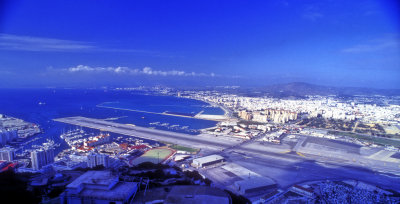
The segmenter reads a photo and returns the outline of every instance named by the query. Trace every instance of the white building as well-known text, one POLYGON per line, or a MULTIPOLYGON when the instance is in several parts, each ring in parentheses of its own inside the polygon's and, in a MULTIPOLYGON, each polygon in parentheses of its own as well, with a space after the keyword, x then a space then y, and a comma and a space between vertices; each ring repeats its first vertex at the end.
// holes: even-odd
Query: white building
POLYGON ((10 142, 18 138, 18 135, 16 130, 12 130, 0 129, 0 145, 5 145, 10 142))
POLYGON ((87 166, 90 168, 94 168, 94 167, 102 165, 103 166, 106 168, 110 167, 109 166, 109 160, 110 160, 108 155, 101 154, 97 154, 91 153, 87 156, 87 166))
POLYGON ((31 153, 31 157, 32 169, 36 170, 40 170, 41 168, 47 164, 46 161, 46 154, 44 150, 40 150, 36 151, 32 151, 31 153))
POLYGON ((32 169, 37 170, 39 170, 44 166, 48 164, 50 164, 54 162, 54 149, 52 148, 48 148, 50 149, 42 149, 35 151, 31 152, 31 155, 32 169))
POLYGON ((215 164, 224 162, 225 161, 224 157, 223 157, 219 155, 211 155, 209 156, 203 157, 195 159, 192 162, 192 166, 197 167, 195 168, 200 168, 208 166, 215 164))
POLYGON ((15 156, 15 149, 7 147, 5 148, 0 149, 0 160, 7 161, 13 161, 15 156))
POLYGON ((129 182, 119 181, 119 177, 117 175, 113 175, 110 171, 89 171, 76 179, 66 187, 66 190, 60 195, 61 203, 64 204, 81 204, 85 203, 100 204, 107 204, 111 203, 116 204, 120 204, 131 203, 136 194, 138 190, 138 182, 129 182))

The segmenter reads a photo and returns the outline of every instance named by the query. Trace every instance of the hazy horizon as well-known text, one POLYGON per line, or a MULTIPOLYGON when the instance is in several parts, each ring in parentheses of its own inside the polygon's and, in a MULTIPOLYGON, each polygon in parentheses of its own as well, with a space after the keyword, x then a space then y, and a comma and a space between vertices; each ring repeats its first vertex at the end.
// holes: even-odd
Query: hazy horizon
POLYGON ((28 87, 98 87, 105 86, 122 87, 162 85, 167 86, 212 86, 235 85, 247 87, 299 82, 336 87, 361 87, 387 89, 398 89, 400 85, 400 38, 399 3, 395 1, 288 1, 284 0, 269 2, 211 1, 175 1, 171 2, 157 1, 136 2, 126 1, 119 2, 103 1, 94 3, 73 1, 34 1, 0 1, 0 87, 5 88, 28 87))

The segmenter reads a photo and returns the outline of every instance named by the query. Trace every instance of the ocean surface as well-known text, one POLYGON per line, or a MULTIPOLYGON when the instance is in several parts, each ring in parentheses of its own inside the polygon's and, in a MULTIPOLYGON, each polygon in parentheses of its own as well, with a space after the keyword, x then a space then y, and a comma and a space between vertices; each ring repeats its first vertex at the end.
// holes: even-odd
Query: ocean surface
MULTIPOLYGON (((135 110, 160 113, 167 112, 175 112, 187 114, 196 114, 200 112, 207 114, 220 115, 225 114, 223 110, 201 101, 169 96, 147 95, 143 92, 112 91, 96 90, 52 89, 0 89, 0 114, 4 114, 13 117, 19 118, 39 125, 44 132, 26 140, 36 140, 24 146, 28 149, 33 145, 41 145, 48 137, 61 145, 56 151, 58 153, 69 146, 58 136, 64 132, 78 127, 54 121, 52 119, 64 117, 80 116, 103 119, 110 119, 110 121, 121 123, 172 131, 186 133, 196 136, 199 129, 211 127, 216 125, 216 121, 203 120, 197 119, 131 111, 135 110), (129 109, 130 110, 113 109, 115 108, 129 109)), ((99 130, 83 128, 87 132, 99 133, 99 130)))

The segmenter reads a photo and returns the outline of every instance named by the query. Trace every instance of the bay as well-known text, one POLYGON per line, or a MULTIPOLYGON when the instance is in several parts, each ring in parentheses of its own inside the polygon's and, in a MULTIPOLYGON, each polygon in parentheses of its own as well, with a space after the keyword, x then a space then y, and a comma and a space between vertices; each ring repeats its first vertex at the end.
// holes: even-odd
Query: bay
MULTIPOLYGON (((56 149, 56 154, 69 146, 58 136, 67 130, 76 128, 74 126, 53 121, 53 119, 65 117, 80 116, 103 119, 110 119, 110 121, 127 124, 185 133, 195 136, 200 129, 211 127, 216 125, 216 121, 202 120, 189 118, 139 112, 101 107, 101 105, 111 107, 160 113, 167 112, 191 113, 195 114, 199 113, 219 115, 224 114, 223 110, 216 107, 212 107, 207 103, 201 101, 170 96, 148 95, 142 92, 95 90, 59 89, 0 89, 0 114, 3 114, 37 124, 42 128, 43 133, 36 135, 39 138, 25 147, 30 149, 31 145, 39 145, 46 141, 46 139, 51 139, 60 144, 60 148, 56 149)), ((83 128, 88 132, 93 132, 98 133, 98 130, 83 128)))

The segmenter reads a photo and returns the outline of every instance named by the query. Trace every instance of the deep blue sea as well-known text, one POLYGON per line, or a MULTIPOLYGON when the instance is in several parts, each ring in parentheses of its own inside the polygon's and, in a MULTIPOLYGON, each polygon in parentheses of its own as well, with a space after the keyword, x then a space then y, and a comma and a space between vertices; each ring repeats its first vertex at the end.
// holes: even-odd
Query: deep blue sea
MULTIPOLYGON (((59 89, 0 89, 0 114, 3 114, 37 124, 42 128, 43 133, 33 137, 41 138, 28 145, 36 144, 40 145, 48 138, 52 139, 61 144, 57 152, 67 148, 67 144, 58 136, 63 132, 76 127, 51 120, 57 118, 75 116, 82 116, 102 119, 111 118, 119 118, 113 122, 135 124, 133 125, 187 133, 195 135, 197 130, 214 126, 216 122, 212 121, 162 115, 99 107, 98 105, 103 105, 109 107, 129 109, 161 113, 165 111, 196 114, 201 111, 205 114, 212 114, 217 115, 224 114, 223 110, 219 108, 211 107, 205 102, 189 99, 165 96, 146 95, 142 92, 91 90, 59 89)), ((100 131, 85 128, 86 131, 95 133, 100 131)))

